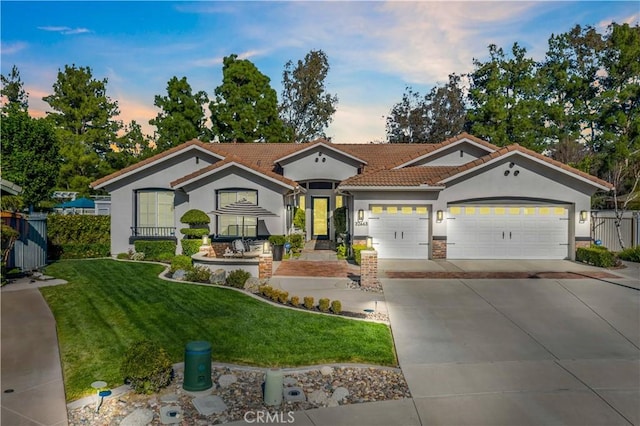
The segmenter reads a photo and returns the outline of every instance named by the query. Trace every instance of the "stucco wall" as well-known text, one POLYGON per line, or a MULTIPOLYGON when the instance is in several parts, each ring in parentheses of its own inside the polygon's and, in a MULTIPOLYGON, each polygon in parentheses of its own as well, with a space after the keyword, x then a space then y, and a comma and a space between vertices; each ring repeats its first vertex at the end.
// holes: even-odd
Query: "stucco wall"
MULTIPOLYGON (((111 252, 115 254, 125 252, 134 246, 129 244, 129 238, 131 234, 131 228, 135 223, 135 191, 141 189, 152 188, 172 190, 169 183, 187 174, 205 167, 217 161, 215 157, 194 149, 192 149, 173 157, 167 159, 129 176, 123 178, 104 187, 111 195, 111 252), (196 165, 196 156, 199 160, 196 165)), ((184 204, 184 199, 176 195, 176 203, 180 205, 184 204)), ((176 215, 176 222, 174 226, 178 229, 180 228, 179 215, 176 215)))
POLYGON ((283 175, 288 178, 298 181, 331 179, 340 181, 357 174, 359 164, 354 160, 339 154, 321 146, 316 149, 312 149, 282 162, 283 171, 283 175))

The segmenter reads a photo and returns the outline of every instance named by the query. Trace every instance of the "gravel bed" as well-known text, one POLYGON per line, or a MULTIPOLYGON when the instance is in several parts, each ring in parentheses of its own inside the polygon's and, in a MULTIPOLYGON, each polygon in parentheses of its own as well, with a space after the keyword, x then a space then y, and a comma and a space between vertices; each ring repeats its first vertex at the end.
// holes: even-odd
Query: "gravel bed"
POLYGON ((69 425, 118 425, 129 415, 128 422, 141 411, 154 418, 150 421, 142 424, 161 425, 160 408, 170 406, 179 406, 182 411, 179 422, 175 423, 183 426, 219 424, 242 420, 247 412, 250 419, 255 419, 255 412, 284 413, 323 407, 408 398, 412 396, 400 369, 367 367, 325 367, 320 368, 300 370, 284 370, 285 386, 294 386, 302 388, 307 398, 300 402, 287 402, 283 401, 282 405, 273 407, 263 405, 262 387, 266 369, 246 368, 214 367, 212 371, 213 388, 204 393, 220 397, 227 407, 224 411, 206 416, 200 414, 193 404, 193 399, 197 396, 202 396, 203 392, 195 394, 186 392, 182 388, 183 370, 175 370, 175 377, 171 385, 158 394, 150 395, 139 395, 129 392, 113 397, 105 398, 98 412, 96 412, 97 399, 89 398, 86 405, 68 410, 69 425))

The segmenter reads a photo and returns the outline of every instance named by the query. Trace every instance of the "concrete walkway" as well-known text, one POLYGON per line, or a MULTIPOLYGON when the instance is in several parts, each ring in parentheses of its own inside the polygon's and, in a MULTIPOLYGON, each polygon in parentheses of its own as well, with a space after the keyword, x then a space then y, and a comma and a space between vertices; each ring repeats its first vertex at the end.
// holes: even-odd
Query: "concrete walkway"
POLYGON ((40 285, 53 285, 61 282, 36 282, 32 283, 27 279, 2 287, 1 302, 1 373, 2 383, 1 406, 1 424, 10 426, 67 425, 67 414, 63 380, 57 339, 55 319, 39 291, 36 287, 40 285))

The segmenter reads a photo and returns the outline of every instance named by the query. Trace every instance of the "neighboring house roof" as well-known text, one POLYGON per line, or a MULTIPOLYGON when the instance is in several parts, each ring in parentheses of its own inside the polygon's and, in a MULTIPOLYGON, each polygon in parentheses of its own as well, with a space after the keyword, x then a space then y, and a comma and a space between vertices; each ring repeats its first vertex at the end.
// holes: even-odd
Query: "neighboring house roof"
POLYGON ((0 178, 0 183, 1 191, 10 195, 18 195, 22 192, 22 188, 18 185, 8 180, 0 178))
POLYGON ((207 167, 191 173, 170 183, 174 187, 181 187, 232 165, 260 174, 269 179, 294 189, 298 183, 283 176, 278 163, 300 153, 322 146, 361 163, 362 173, 347 179, 341 183, 340 187, 370 187, 443 187, 446 182, 479 167, 489 164, 497 159, 517 152, 528 157, 586 181, 601 189, 610 190, 612 185, 602 180, 516 144, 501 148, 466 133, 457 136, 436 144, 333 144, 325 140, 317 140, 309 144, 273 143, 205 143, 194 140, 185 143, 93 182, 91 187, 98 188, 123 177, 128 176, 157 162, 190 149, 197 149, 211 154, 221 160, 207 167), (410 166, 455 144, 464 142, 485 148, 487 155, 460 166, 410 166))

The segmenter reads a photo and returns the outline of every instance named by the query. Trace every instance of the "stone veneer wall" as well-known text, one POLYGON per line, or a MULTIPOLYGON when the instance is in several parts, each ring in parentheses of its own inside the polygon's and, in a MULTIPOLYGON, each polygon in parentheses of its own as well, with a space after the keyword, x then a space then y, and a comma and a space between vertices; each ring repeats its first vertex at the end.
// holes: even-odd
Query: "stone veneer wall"
POLYGON ((378 263, 377 252, 374 250, 361 250, 361 256, 360 271, 361 275, 360 280, 360 285, 363 287, 380 287, 380 283, 378 280, 378 263))
POLYGON ((446 259, 447 255, 446 239, 432 239, 432 259, 446 259))
POLYGON ((272 254, 263 254, 259 256, 259 264, 258 268, 259 270, 259 274, 258 279, 268 279, 272 277, 273 259, 272 254))

